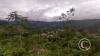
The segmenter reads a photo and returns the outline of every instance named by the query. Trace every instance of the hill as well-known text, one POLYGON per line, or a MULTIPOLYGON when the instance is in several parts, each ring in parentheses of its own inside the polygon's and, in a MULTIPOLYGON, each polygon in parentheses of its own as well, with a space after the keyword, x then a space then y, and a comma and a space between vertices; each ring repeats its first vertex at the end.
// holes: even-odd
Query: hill
MULTIPOLYGON (((74 20, 70 21, 71 25, 74 29, 76 29, 80 31, 83 30, 87 30, 93 32, 97 32, 99 30, 100 26, 100 19, 90 19, 86 20, 74 20)), ((63 29, 64 27, 63 28, 64 24, 64 21, 54 22, 50 22, 36 21, 28 21, 27 23, 29 27, 43 29, 43 28, 50 29, 54 29, 52 30, 56 29, 54 30, 59 29, 63 29)), ((9 23, 13 24, 15 22, 9 22, 1 20, 0 23, 0 25, 4 24, 8 24, 9 23)), ((69 23, 68 21, 67 23, 69 23)))

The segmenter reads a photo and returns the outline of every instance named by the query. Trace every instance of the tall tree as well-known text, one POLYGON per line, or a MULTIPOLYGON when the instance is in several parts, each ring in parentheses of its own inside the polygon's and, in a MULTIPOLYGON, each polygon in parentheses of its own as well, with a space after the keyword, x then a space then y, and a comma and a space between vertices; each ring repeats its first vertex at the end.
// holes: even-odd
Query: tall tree
POLYGON ((5 18, 9 21, 14 21, 18 23, 22 23, 26 21, 27 21, 27 17, 21 16, 23 15, 18 15, 17 11, 13 11, 15 12, 10 12, 7 18, 5 18))
POLYGON ((74 17, 74 14, 75 8, 70 8, 70 10, 68 11, 65 12, 67 13, 62 13, 60 17, 59 16, 60 21, 62 19, 66 21, 70 21, 69 20, 73 15, 74 17))

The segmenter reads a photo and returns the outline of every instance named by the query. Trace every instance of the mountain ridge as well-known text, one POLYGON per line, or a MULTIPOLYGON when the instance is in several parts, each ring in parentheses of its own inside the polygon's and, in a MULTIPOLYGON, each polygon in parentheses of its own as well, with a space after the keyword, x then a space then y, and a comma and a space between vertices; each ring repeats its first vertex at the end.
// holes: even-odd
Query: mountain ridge
MULTIPOLYGON (((72 20, 70 21, 73 28, 78 29, 83 29, 91 31, 97 31, 99 30, 96 30, 100 28, 100 19, 89 19, 85 20, 72 20)), ((64 27, 64 22, 66 21, 56 21, 52 22, 38 21, 27 21, 29 27, 30 26, 33 28, 47 28, 51 29, 49 28, 56 29, 63 29, 64 27)), ((2 20, 0 20, 0 25, 5 24, 12 23, 7 21, 2 20)), ((13 21, 12 22, 13 24, 13 21)))

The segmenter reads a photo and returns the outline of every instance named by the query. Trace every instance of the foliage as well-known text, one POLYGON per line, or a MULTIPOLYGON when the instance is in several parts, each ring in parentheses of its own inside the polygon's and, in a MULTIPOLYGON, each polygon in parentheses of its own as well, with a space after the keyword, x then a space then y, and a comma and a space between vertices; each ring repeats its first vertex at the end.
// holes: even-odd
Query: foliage
POLYGON ((81 56, 83 55, 82 51, 78 48, 77 44, 80 39, 85 37, 86 38, 90 39, 90 40, 92 44, 91 50, 89 52, 89 56, 99 56, 100 48, 99 49, 100 45, 100 38, 99 38, 100 36, 91 37, 92 34, 90 34, 86 32, 78 32, 71 30, 71 28, 68 29, 67 27, 64 31, 55 31, 57 32, 53 31, 45 34, 48 34, 45 36, 40 35, 45 32, 47 31, 43 31, 40 33, 35 33, 36 31, 36 28, 34 32, 34 29, 31 30, 23 27, 22 26, 18 27, 14 27, 14 25, 9 26, 11 27, 5 27, 1 26, 2 32, 0 32, 0 55, 3 56, 38 56, 36 55, 41 56, 67 56, 65 55, 70 56, 81 56), (51 37, 48 35, 52 35, 51 37), (23 31, 23 35, 22 33, 23 31))
POLYGON ((88 55, 91 56, 99 56, 100 54, 100 36, 96 35, 94 36, 86 31, 81 32, 75 31, 72 27, 71 29, 70 25, 65 26, 65 29, 61 30, 57 30, 51 31, 48 29, 39 29, 29 28, 22 26, 22 24, 17 25, 15 24, 8 24, 6 25, 0 25, 0 56, 83 56, 83 51, 82 51, 79 49, 77 43, 78 45, 78 43, 81 38, 87 38, 91 41, 92 45, 90 50, 88 51, 88 55))

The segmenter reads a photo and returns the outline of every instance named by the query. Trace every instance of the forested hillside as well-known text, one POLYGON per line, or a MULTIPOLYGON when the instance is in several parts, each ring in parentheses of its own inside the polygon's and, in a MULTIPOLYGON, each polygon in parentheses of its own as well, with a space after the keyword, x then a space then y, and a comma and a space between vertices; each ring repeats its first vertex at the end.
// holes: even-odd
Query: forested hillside
MULTIPOLYGON (((69 21, 71 22, 71 27, 72 27, 77 30, 79 31, 83 30, 87 30, 87 31, 95 33, 99 33, 100 29, 100 19, 89 19, 87 20, 73 20, 69 21)), ((66 21, 60 21, 56 22, 58 21, 54 22, 56 21, 52 22, 48 22, 38 21, 28 21, 24 24, 26 25, 27 23, 28 27, 34 28, 43 29, 44 28, 49 30, 49 29, 53 30, 56 29, 54 30, 60 29, 64 29, 64 22, 66 21)), ((0 22, 1 26, 3 24, 9 24, 10 23, 11 24, 16 23, 12 21, 12 22, 5 21, 1 20, 0 22)), ((69 23, 68 21, 67 23, 69 23)))

